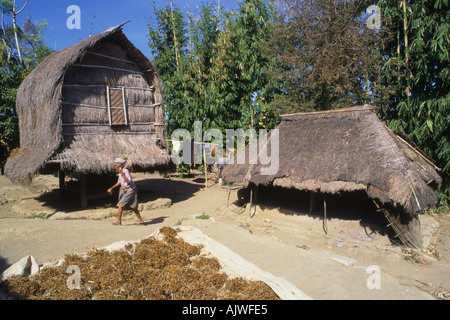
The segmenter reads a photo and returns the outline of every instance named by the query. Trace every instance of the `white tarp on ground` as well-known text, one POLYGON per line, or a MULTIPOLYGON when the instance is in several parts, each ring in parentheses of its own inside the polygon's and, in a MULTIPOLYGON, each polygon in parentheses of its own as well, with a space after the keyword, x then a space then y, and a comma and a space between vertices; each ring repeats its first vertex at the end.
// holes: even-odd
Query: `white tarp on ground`
POLYGON ((203 245, 202 253, 209 253, 217 259, 220 263, 224 272, 231 276, 243 277, 248 280, 257 281, 264 281, 282 300, 309 300, 313 299, 304 293, 292 284, 284 279, 275 276, 268 272, 262 270, 254 264, 246 260, 225 246, 204 234, 199 229, 188 226, 180 226, 176 228, 180 230, 178 236, 192 245, 203 245))

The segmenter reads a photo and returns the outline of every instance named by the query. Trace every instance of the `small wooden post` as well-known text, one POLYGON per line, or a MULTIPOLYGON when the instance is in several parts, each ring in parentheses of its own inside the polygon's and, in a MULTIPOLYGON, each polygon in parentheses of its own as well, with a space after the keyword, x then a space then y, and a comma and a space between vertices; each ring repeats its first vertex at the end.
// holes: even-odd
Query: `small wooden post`
POLYGON ((65 172, 61 170, 60 169, 58 173, 59 181, 59 189, 62 194, 65 190, 65 172))
POLYGON ((86 178, 86 174, 82 173, 80 173, 80 193, 81 207, 83 208, 87 207, 88 202, 87 199, 87 187, 86 178))
POLYGON ((203 154, 204 163, 205 169, 205 188, 208 188, 208 181, 207 170, 206 155, 205 144, 202 144, 203 154))
POLYGON ((315 211, 316 209, 316 205, 315 194, 317 194, 313 191, 311 191, 310 196, 310 206, 309 213, 311 213, 315 211))
POLYGON ((327 214, 326 209, 327 211, 326 204, 326 197, 324 193, 324 213, 323 224, 323 228, 325 232, 325 234, 328 234, 327 223, 327 214))
POLYGON ((253 184, 251 184, 250 187, 250 195, 249 210, 249 216, 252 217, 252 211, 251 213, 253 198, 253 184))

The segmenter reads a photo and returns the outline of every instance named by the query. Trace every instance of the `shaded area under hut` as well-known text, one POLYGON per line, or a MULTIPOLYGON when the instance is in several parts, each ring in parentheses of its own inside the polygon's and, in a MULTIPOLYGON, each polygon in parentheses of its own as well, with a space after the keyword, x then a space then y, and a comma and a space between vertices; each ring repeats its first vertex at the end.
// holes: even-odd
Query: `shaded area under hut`
POLYGON ((112 174, 114 170, 113 160, 118 157, 126 157, 134 171, 165 171, 171 169, 171 162, 165 139, 164 110, 161 80, 154 66, 126 37, 122 31, 123 24, 91 37, 65 49, 50 55, 37 66, 22 83, 17 93, 16 108, 19 121, 20 149, 5 165, 5 175, 15 183, 29 184, 37 173, 60 173, 60 182, 64 185, 64 177, 66 173, 78 175, 82 196, 82 206, 86 206, 86 185, 89 185, 89 176, 96 175, 112 174))
MULTIPOLYGON (((270 186, 296 189, 310 192, 311 211, 315 202, 314 198, 317 193, 323 194, 322 199, 326 199, 325 194, 338 194, 344 192, 364 192, 375 204, 378 210, 384 214, 402 243, 415 247, 423 247, 418 216, 426 207, 436 206, 438 199, 433 189, 438 188, 442 181, 433 162, 407 140, 397 135, 381 122, 370 105, 328 111, 283 115, 281 124, 269 134, 266 145, 255 140, 241 152, 245 153, 245 163, 238 163, 239 151, 232 164, 227 164, 223 170, 223 178, 228 183, 236 183, 248 188, 251 196, 255 186, 270 186), (264 172, 271 164, 261 164, 262 155, 269 155, 278 162, 278 170, 275 174, 264 172), (278 131, 279 153, 275 158, 271 153, 273 142, 269 136, 278 131), (249 152, 253 147, 258 153, 249 152)), ((326 200, 323 208, 326 216, 326 200)))

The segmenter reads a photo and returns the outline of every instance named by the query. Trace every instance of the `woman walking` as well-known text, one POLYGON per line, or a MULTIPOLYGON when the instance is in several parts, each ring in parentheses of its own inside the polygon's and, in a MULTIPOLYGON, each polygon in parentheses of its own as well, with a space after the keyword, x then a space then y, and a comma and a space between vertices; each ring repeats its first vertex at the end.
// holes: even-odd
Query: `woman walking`
POLYGON ((121 221, 123 210, 128 208, 128 207, 132 209, 136 215, 138 219, 138 223, 135 225, 139 225, 144 222, 139 212, 138 207, 137 193, 137 189, 131 177, 129 170, 125 168, 126 160, 118 158, 114 162, 116 171, 118 171, 119 175, 118 181, 115 185, 108 189, 108 193, 112 193, 112 190, 120 185, 119 200, 118 205, 118 217, 117 221, 112 224, 115 225, 121 225, 121 221))

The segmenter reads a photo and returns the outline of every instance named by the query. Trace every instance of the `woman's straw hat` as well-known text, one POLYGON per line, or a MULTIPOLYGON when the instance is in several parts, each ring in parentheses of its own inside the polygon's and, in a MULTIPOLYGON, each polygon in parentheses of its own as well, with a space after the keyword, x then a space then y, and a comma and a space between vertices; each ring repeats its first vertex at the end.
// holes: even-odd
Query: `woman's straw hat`
POLYGON ((122 158, 116 158, 114 161, 115 164, 123 166, 126 164, 127 160, 126 160, 122 158))

